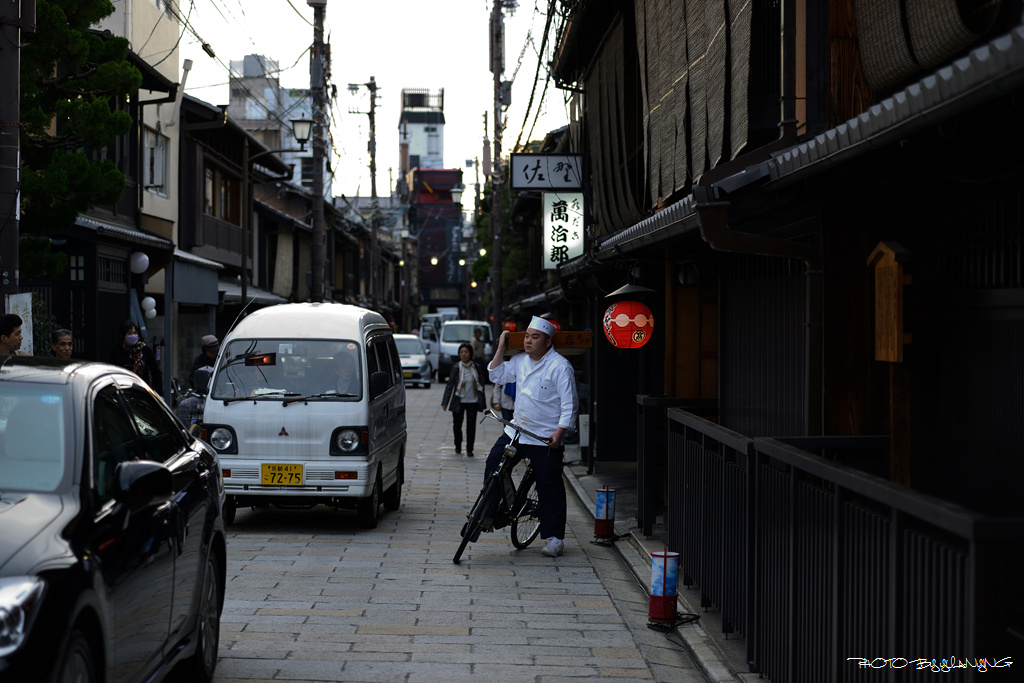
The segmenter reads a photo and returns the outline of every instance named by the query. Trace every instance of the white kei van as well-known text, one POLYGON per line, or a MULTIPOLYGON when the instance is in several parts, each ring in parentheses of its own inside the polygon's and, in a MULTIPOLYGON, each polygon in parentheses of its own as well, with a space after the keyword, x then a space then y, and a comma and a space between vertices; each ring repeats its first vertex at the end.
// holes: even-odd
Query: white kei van
POLYGON ((237 506, 311 506, 320 504, 356 509, 361 526, 375 528, 381 502, 388 511, 400 508, 406 444, 406 397, 401 364, 389 325, 379 313, 353 306, 333 303, 281 304, 256 311, 240 322, 223 340, 203 412, 203 438, 218 451, 227 497, 224 512, 225 521, 232 524, 237 506))
POLYGON ((442 323, 440 335, 440 348, 438 366, 438 381, 443 383, 448 380, 453 366, 459 362, 458 349, 462 343, 472 343, 474 336, 474 332, 478 329, 482 332, 481 337, 485 345, 484 356, 475 358, 480 366, 482 374, 481 380, 485 383, 489 381, 482 369, 489 364, 493 350, 491 343, 490 329, 487 322, 479 320, 455 320, 442 323))

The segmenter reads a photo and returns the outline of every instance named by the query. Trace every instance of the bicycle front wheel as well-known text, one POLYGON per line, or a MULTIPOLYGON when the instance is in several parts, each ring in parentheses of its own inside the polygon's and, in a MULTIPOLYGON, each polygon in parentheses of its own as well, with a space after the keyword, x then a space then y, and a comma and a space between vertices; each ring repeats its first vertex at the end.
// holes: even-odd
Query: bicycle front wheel
POLYGON ((487 481, 470 512, 466 523, 461 530, 462 539, 456 553, 453 558, 453 563, 458 564, 465 549, 470 542, 474 542, 478 539, 484 519, 493 499, 498 493, 498 481, 492 477, 487 481))
POLYGON ((511 536, 512 542, 517 549, 523 549, 529 546, 538 536, 540 531, 539 500, 536 483, 536 477, 531 469, 521 482, 515 505, 513 509, 511 536))

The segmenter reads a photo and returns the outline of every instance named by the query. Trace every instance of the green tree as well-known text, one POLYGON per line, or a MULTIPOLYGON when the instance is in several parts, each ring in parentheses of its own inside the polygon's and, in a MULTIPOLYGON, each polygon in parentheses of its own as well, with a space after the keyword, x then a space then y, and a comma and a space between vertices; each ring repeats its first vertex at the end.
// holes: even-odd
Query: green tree
POLYGON ((126 60, 129 45, 125 39, 88 31, 90 27, 115 10, 110 0, 37 0, 37 29, 21 52, 21 78, 22 230, 27 233, 43 234, 72 226, 78 214, 97 204, 113 204, 121 198, 126 180, 113 161, 104 157, 103 150, 131 129, 133 119, 123 108, 129 97, 135 97, 143 79, 139 71, 126 60))

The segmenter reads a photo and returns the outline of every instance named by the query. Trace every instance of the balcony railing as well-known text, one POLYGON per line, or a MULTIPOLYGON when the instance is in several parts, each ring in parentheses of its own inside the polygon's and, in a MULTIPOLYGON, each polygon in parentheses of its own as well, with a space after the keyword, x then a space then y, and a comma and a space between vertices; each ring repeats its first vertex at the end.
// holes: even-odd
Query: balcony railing
POLYGON ((680 581, 700 588, 702 607, 720 609, 724 631, 744 634, 751 670, 776 681, 932 681, 936 673, 923 660, 957 659, 968 666, 945 672, 943 680, 988 680, 976 665, 985 658, 990 678, 996 662, 1011 660, 1018 666, 999 669, 1004 675, 1024 663, 1024 589, 1021 581, 1024 552, 1024 519, 988 517, 913 491, 842 463, 838 452, 886 450, 884 437, 800 438, 801 446, 823 450, 824 458, 777 439, 751 439, 681 410, 668 410, 668 546, 680 554, 680 581))

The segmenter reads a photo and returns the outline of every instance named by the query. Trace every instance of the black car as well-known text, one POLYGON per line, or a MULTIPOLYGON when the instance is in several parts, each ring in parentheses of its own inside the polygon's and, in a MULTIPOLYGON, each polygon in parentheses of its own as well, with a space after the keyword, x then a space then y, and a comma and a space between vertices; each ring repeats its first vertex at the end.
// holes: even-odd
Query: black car
POLYGON ((171 671, 195 681, 211 681, 217 660, 225 574, 225 538, 221 512, 223 485, 218 460, 209 446, 191 436, 158 396, 138 376, 111 365, 18 356, 0 356, 0 681, 107 682, 162 681, 171 671))

